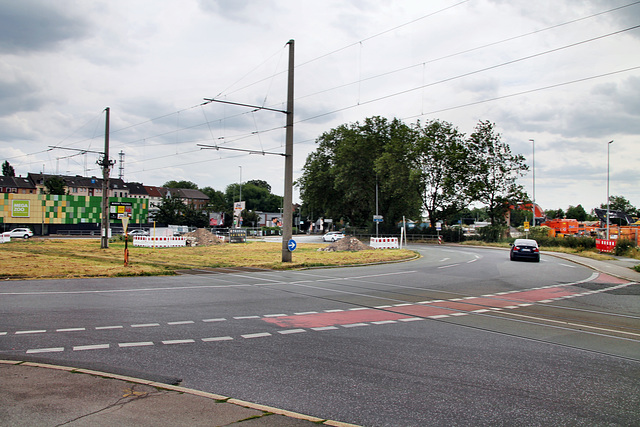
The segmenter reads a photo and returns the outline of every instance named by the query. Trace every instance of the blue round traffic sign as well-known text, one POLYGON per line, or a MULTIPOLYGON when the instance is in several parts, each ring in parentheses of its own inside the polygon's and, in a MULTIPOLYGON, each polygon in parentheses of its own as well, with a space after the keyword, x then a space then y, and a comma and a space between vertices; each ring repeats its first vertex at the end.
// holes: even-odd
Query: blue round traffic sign
POLYGON ((297 243, 292 239, 291 238, 288 242, 288 249, 291 253, 292 252, 297 248, 297 243))

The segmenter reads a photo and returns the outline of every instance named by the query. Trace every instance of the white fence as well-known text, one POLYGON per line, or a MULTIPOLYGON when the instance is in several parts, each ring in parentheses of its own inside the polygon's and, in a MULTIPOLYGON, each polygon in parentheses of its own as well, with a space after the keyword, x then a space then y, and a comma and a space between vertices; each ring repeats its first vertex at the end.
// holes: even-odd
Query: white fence
POLYGON ((133 245, 139 247, 155 247, 159 248, 172 247, 182 247, 186 246, 186 237, 160 237, 138 236, 134 236, 133 241, 133 245))
POLYGON ((395 249, 399 248, 398 241, 398 237, 386 237, 380 238, 370 237, 370 246, 376 249, 395 249))

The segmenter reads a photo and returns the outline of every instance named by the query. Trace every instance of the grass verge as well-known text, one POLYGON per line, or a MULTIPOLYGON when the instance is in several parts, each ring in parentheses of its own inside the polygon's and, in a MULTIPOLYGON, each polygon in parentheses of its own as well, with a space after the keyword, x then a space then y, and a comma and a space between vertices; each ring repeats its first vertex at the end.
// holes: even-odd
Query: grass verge
POLYGON ((281 263, 281 243, 251 242, 244 244, 227 244, 211 246, 172 248, 145 248, 129 246, 129 267, 124 267, 124 242, 111 242, 108 249, 100 249, 100 240, 86 239, 61 240, 32 238, 28 240, 18 240, 0 245, 0 279, 36 279, 165 275, 176 274, 177 270, 205 268, 246 267, 280 270, 310 267, 355 265, 407 260, 417 256, 413 250, 372 250, 356 252, 324 252, 317 250, 325 245, 317 244, 300 244, 292 255, 293 263, 281 263))

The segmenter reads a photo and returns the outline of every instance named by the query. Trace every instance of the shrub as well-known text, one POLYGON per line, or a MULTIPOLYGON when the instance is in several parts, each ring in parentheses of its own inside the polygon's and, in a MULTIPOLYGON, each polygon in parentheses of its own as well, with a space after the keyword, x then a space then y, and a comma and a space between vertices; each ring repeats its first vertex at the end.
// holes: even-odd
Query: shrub
POLYGON ((621 239, 616 242, 615 251, 615 255, 620 256, 627 255, 627 254, 631 249, 635 247, 635 245, 633 241, 625 239, 621 239))
POLYGON ((479 228, 477 231, 483 241, 488 242, 497 242, 503 239, 503 237, 506 235, 507 227, 504 226, 492 225, 479 228))

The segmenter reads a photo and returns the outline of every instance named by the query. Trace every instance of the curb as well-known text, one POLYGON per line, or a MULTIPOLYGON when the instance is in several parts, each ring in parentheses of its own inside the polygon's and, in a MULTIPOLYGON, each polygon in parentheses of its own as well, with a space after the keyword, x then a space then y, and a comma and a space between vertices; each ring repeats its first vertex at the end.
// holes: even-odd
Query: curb
POLYGON ((17 360, 8 360, 0 359, 0 364, 8 365, 36 367, 41 368, 65 371, 71 373, 79 373, 111 379, 150 386, 160 389, 168 390, 210 399, 214 400, 220 403, 227 403, 255 410, 269 412, 273 414, 279 415, 311 422, 321 425, 337 427, 360 427, 357 425, 319 418, 291 411, 232 398, 225 396, 183 387, 121 375, 81 368, 77 368, 58 365, 17 360))

